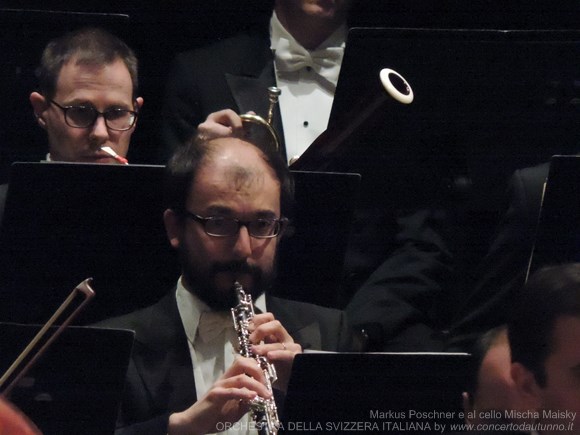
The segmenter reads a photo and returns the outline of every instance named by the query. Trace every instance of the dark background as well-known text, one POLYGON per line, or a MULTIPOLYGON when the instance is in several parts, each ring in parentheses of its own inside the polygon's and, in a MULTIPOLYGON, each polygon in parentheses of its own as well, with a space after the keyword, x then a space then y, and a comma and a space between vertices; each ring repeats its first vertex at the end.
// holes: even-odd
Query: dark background
MULTIPOLYGON (((2 58, 0 65, 0 182, 7 181, 9 164, 14 161, 34 161, 43 158, 46 152, 46 138, 33 120, 27 96, 35 87, 34 69, 37 65, 42 49, 50 39, 74 28, 89 24, 103 25, 127 41, 135 51, 140 61, 140 92, 145 101, 137 131, 134 135, 129 159, 134 163, 165 163, 156 161, 158 142, 159 113, 165 80, 169 65, 175 54, 231 35, 239 31, 262 26, 268 20, 273 2, 261 0, 151 1, 107 1, 32 0, 24 2, 17 0, 2 0, 0 4, 0 51, 2 58), (119 14, 127 16, 108 16, 104 14, 119 14)), ((442 28, 531 29, 575 29, 580 23, 580 5, 577 1, 473 0, 354 0, 350 21, 350 26, 442 28)))
MULTIPOLYGON (((140 94, 145 100, 138 127, 133 137, 129 159, 131 163, 164 164, 156 159, 159 154, 159 120, 166 77, 172 60, 176 53, 195 48, 232 35, 240 31, 267 26, 273 1, 252 0, 162 1, 157 2, 117 1, 69 1, 41 0, 27 1, 25 11, 21 0, 0 1, 0 130, 0 184, 8 180, 10 164, 15 161, 38 161, 44 157, 47 150, 45 133, 37 126, 27 97, 36 85, 34 72, 44 47, 49 40, 75 28, 87 25, 99 25, 107 28, 125 40, 135 50, 140 62, 140 94)), ((500 0, 355 0, 350 20, 350 26, 449 29, 514 29, 519 30, 580 29, 580 4, 575 0, 547 1, 500 0)), ((481 180, 494 180, 495 194, 493 201, 471 202, 472 208, 463 207, 459 211, 455 231, 456 253, 473 252, 474 243, 478 245, 477 254, 484 254, 490 236, 501 215, 503 186, 512 170, 544 161, 554 148, 567 141, 574 142, 577 135, 575 131, 559 131, 557 135, 547 137, 546 149, 531 157, 522 143, 493 148, 497 153, 486 158, 487 166, 478 164, 477 158, 471 162, 481 180)), ((510 137, 510 128, 515 131, 522 127, 516 123, 505 122, 504 137, 510 137)), ((497 113, 489 113, 494 128, 502 121, 497 113)), ((488 148, 479 150, 467 150, 465 154, 472 157, 488 148)), ((457 77, 466 76, 470 71, 457 71, 457 77)), ((575 93, 580 87, 579 80, 573 84, 575 93)), ((511 78, 518 71, 506 71, 511 78)), ((468 261, 477 263, 478 255, 468 261)))

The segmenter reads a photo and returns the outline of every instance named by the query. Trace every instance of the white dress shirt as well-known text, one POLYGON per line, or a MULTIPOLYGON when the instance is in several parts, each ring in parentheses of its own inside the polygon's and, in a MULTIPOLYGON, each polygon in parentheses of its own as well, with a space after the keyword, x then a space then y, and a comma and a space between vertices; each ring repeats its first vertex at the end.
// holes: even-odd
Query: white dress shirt
POLYGON ((289 161, 300 156, 304 151, 327 127, 343 55, 347 31, 346 24, 339 28, 315 50, 305 50, 282 25, 274 12, 270 21, 271 45, 274 54, 277 85, 282 91, 279 99, 287 156, 289 161))
MULTIPOLYGON (((206 393, 217 380, 233 363, 237 355, 238 342, 230 312, 216 313, 212 314, 223 318, 223 326, 213 333, 214 337, 209 341, 201 337, 199 333, 201 319, 204 313, 211 312, 210 308, 196 296, 184 288, 181 277, 177 283, 176 298, 179 312, 187 337, 193 368, 193 372, 198 400, 206 393)), ((218 433, 227 435, 254 434, 258 433, 252 428, 251 419, 249 412, 228 430, 218 433)), ((263 294, 256 301, 254 305, 261 311, 265 313, 265 298, 263 294)))

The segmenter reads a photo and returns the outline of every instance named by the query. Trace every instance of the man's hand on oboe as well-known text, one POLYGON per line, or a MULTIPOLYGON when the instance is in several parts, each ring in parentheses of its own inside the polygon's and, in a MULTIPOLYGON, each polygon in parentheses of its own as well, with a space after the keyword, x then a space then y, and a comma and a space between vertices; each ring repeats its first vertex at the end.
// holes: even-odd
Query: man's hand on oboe
POLYGON ((280 322, 274 318, 273 313, 256 314, 253 319, 250 326, 250 342, 253 343, 252 350, 257 355, 265 356, 271 364, 275 366, 278 378, 273 387, 284 392, 286 391, 291 372, 293 360, 295 355, 302 352, 302 347, 296 343, 280 322))
POLYGON ((263 372, 254 359, 242 357, 238 357, 231 366, 199 400, 185 411, 172 414, 169 419, 168 435, 196 435, 223 431, 227 425, 239 421, 241 417, 249 411, 249 403, 258 396, 269 399, 272 395, 264 384, 265 380, 263 372))

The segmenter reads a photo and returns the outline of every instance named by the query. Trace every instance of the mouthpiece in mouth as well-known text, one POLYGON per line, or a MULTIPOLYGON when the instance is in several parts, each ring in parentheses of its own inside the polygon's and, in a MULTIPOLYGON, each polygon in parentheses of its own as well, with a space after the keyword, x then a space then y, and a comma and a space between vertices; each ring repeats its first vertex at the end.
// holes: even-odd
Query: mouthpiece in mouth
POLYGON ((107 146, 103 146, 102 148, 101 146, 101 150, 112 156, 115 160, 122 164, 128 165, 128 160, 125 158, 119 155, 111 148, 107 146))

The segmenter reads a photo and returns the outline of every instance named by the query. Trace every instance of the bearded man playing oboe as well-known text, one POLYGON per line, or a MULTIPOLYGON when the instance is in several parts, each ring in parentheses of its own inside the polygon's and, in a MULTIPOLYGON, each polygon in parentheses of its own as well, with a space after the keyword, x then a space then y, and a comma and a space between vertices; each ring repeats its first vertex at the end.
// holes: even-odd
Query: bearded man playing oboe
POLYGON ((304 303, 280 299, 266 294, 275 274, 277 247, 286 225, 292 203, 293 183, 286 164, 277 152, 257 143, 234 137, 206 140, 198 139, 177 151, 167 166, 167 207, 163 217, 169 242, 178 252, 182 273, 176 287, 155 305, 122 317, 105 321, 102 325, 136 330, 136 338, 117 433, 159 434, 256 433, 249 415, 250 404, 258 397, 269 399, 272 394, 265 385, 265 374, 253 358, 238 356, 238 341, 230 310, 238 304, 234 285, 237 281, 253 299, 255 312, 249 327, 249 337, 254 355, 264 356, 276 369, 277 379, 273 384, 273 395, 283 395, 290 375, 293 357, 305 349, 336 351, 360 350, 343 312, 304 303))

